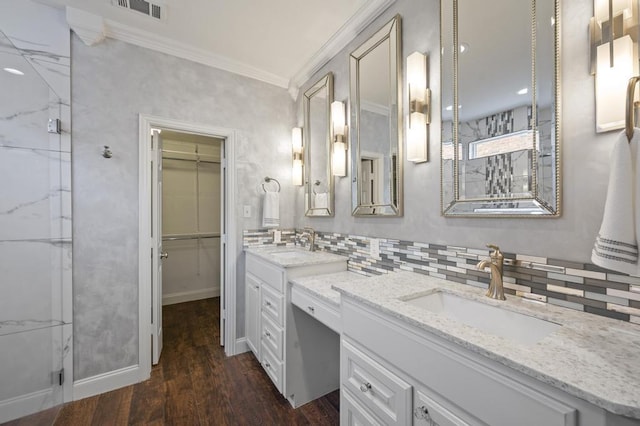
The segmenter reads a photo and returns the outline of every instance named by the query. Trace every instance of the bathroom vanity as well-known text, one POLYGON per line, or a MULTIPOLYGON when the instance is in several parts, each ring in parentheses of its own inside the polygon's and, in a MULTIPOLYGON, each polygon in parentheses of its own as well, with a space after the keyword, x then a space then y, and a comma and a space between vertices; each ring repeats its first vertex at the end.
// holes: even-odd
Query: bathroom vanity
POLYGON ((341 312, 343 328, 341 338, 341 424, 450 425, 594 425, 640 425, 640 380, 637 373, 640 330, 627 324, 548 306, 527 306, 527 302, 510 298, 507 302, 489 300, 476 288, 411 273, 399 272, 369 279, 366 286, 343 284, 335 286, 341 293, 341 312), (477 317, 474 325, 464 319, 465 312, 477 317), (482 324, 480 316, 489 317, 489 322, 482 324))
POLYGON ((339 388, 339 333, 333 330, 339 327, 339 313, 337 309, 330 309, 327 305, 314 302, 305 294, 292 293, 289 280, 299 277, 343 271, 347 270, 347 258, 324 252, 313 252, 291 247, 276 247, 272 248, 246 250, 246 273, 245 286, 247 343, 278 390, 284 395, 294 408, 339 388), (305 308, 305 312, 293 306, 292 299, 305 308), (329 328, 310 314, 333 326, 329 328))

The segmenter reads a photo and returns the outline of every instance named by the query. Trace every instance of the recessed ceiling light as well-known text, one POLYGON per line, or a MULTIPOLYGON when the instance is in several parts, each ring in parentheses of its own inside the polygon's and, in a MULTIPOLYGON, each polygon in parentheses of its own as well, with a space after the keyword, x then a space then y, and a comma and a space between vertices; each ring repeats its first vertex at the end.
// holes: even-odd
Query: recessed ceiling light
POLYGON ((528 93, 528 88, 524 88, 517 91, 518 96, 519 95, 523 95, 528 93))
POLYGON ((10 74, 19 75, 24 75, 24 72, 21 71, 17 69, 13 68, 6 67, 2 69, 10 74))

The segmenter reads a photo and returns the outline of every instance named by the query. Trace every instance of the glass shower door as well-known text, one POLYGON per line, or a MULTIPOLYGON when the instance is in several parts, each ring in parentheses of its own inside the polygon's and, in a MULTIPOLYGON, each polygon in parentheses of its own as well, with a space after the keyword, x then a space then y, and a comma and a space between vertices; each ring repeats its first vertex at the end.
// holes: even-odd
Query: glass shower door
POLYGON ((70 166, 70 148, 62 148, 60 134, 48 132, 48 120, 60 117, 61 101, 56 94, 4 34, 0 31, 0 58, 5 71, 0 70, 0 194, 0 423, 63 403, 63 361, 70 348, 71 325, 64 322, 63 305, 64 291, 69 291, 71 268, 70 166))

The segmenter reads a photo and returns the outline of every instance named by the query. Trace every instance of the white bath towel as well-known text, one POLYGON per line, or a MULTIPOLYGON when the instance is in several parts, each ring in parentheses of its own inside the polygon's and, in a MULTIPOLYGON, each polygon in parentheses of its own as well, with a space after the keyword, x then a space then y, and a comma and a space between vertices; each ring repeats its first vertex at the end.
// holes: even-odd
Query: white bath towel
POLYGON ((640 185, 639 180, 640 174, 637 169, 638 161, 638 145, 640 141, 640 129, 635 128, 631 142, 628 141, 624 130, 620 135, 615 143, 610 162, 611 166, 603 219, 592 253, 591 261, 595 264, 608 269, 634 275, 638 275, 638 240, 640 221, 640 185))
POLYGON ((328 204, 328 195, 325 191, 320 193, 315 193, 314 196, 314 208, 317 209, 326 209, 329 207, 328 204))
POLYGON ((265 192, 263 202, 263 227, 279 227, 280 223, 279 206, 279 193, 277 192, 269 191, 265 192))

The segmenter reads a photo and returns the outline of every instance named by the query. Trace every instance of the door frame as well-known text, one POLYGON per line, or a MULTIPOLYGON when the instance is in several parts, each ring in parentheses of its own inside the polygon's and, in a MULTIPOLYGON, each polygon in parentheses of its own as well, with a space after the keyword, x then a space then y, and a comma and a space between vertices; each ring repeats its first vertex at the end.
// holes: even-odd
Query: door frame
POLYGON ((221 253, 225 253, 224 274, 221 284, 221 318, 224 318, 224 340, 223 345, 227 356, 236 355, 236 258, 237 236, 235 210, 236 178, 235 155, 236 138, 234 129, 189 122, 145 114, 139 114, 139 284, 139 353, 140 381, 145 380, 150 377, 152 363, 151 342, 152 329, 151 316, 152 299, 151 294, 151 273, 152 263, 150 254, 152 245, 150 220, 151 216, 151 169, 149 165, 151 161, 151 129, 156 128, 196 134, 224 139, 222 169, 224 195, 222 212, 223 222, 221 230, 221 253))

